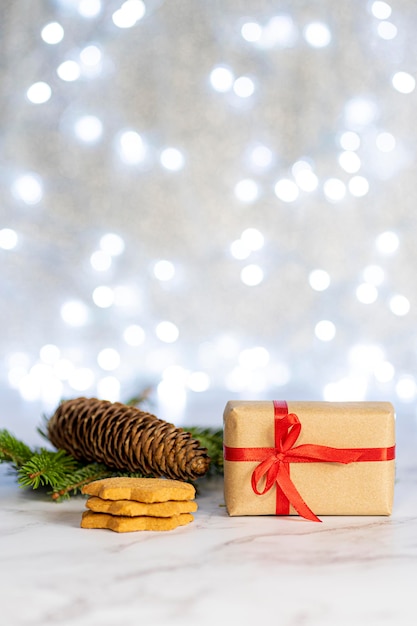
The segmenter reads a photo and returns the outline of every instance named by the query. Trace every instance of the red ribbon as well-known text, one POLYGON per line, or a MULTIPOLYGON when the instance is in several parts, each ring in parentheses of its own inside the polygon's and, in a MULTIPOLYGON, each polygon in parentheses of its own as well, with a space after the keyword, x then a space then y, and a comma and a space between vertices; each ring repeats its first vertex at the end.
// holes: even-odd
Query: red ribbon
POLYGON ((386 461, 395 459, 395 446, 384 448, 336 448, 313 444, 294 445, 300 434, 302 426, 296 414, 288 412, 287 402, 274 401, 274 448, 237 448, 224 446, 224 459, 230 461, 261 461, 252 473, 251 482, 252 488, 255 494, 262 495, 266 493, 276 484, 276 515, 288 515, 290 511, 290 504, 303 517, 312 521, 321 521, 308 506, 296 488, 290 477, 290 463, 329 462, 347 464, 354 462, 373 461, 386 461), (264 488, 259 491, 258 484, 265 477, 264 488))

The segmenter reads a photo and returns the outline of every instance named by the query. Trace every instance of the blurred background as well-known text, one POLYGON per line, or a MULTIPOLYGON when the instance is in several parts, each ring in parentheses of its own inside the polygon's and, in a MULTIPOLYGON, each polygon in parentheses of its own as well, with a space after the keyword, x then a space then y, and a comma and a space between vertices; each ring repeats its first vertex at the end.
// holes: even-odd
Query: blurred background
POLYGON ((30 437, 43 414, 50 414, 61 399, 84 395, 124 401, 150 387, 150 407, 158 416, 178 424, 221 425, 224 404, 230 399, 390 400, 400 414, 414 417, 417 392, 416 169, 417 138, 416 111, 417 6, 413 0, 376 1, 350 0, 286 1, 130 0, 33 0, 3 3, 0 24, 1 143, 0 235, 2 352, 0 366, 1 426, 30 437))

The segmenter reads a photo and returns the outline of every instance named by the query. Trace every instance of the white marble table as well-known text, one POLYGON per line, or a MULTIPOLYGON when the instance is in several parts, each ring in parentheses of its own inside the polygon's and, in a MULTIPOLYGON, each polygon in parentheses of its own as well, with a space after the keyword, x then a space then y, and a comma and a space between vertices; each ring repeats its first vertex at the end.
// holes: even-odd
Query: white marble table
POLYGON ((225 624, 267 624, 285 626, 415 626, 417 622, 417 437, 415 419, 401 421, 398 427, 397 483, 394 514, 390 517, 326 517, 321 525, 296 518, 252 517, 228 518, 224 507, 221 481, 205 481, 198 498, 199 510, 190 526, 163 533, 150 532, 119 534, 103 530, 85 530, 78 528, 85 501, 82 497, 60 504, 45 501, 37 495, 17 488, 14 478, 0 466, 0 626, 177 626, 225 624))

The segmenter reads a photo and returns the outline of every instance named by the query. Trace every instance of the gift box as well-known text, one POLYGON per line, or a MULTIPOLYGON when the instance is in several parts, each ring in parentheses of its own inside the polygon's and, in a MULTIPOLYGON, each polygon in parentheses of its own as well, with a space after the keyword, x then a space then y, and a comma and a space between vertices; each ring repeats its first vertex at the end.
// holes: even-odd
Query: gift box
POLYGON ((319 522, 318 515, 390 515, 392 511, 395 471, 395 408, 388 402, 336 402, 229 401, 224 409, 224 482, 225 502, 229 515, 299 515, 319 522))

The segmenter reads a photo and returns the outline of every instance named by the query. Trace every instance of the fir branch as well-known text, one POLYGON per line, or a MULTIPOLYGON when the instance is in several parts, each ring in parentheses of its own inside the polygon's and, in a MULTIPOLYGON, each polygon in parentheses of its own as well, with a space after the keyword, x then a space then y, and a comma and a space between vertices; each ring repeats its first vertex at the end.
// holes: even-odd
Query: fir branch
POLYGON ((49 492, 54 501, 59 502, 72 496, 76 495, 81 492, 82 487, 93 481, 115 476, 140 477, 153 477, 139 472, 121 472, 111 468, 104 464, 94 463, 90 463, 86 465, 79 463, 77 469, 65 476, 61 483, 54 488, 53 491, 49 492))
POLYGON ((141 393, 135 396, 131 397, 128 401, 124 402, 127 406, 133 406, 138 407, 149 401, 149 398, 152 392, 152 387, 145 387, 147 388, 143 389, 141 393))
POLYGON ((18 483, 22 486, 36 489, 42 486, 50 485, 54 488, 59 485, 68 473, 74 470, 76 463, 75 459, 62 450, 56 451, 51 451, 41 448, 38 452, 34 453, 28 461, 21 466, 18 472, 18 483))
POLYGON ((2 429, 0 432, 0 463, 4 462, 9 463, 16 469, 25 464, 31 457, 34 453, 29 446, 19 440, 6 429, 2 429))
POLYGON ((53 500, 57 502, 67 499, 71 496, 80 493, 83 486, 93 481, 114 476, 114 470, 103 464, 95 463, 91 463, 84 465, 78 462, 78 467, 73 471, 65 475, 62 479, 59 484, 56 484, 51 492, 49 492, 53 500))

